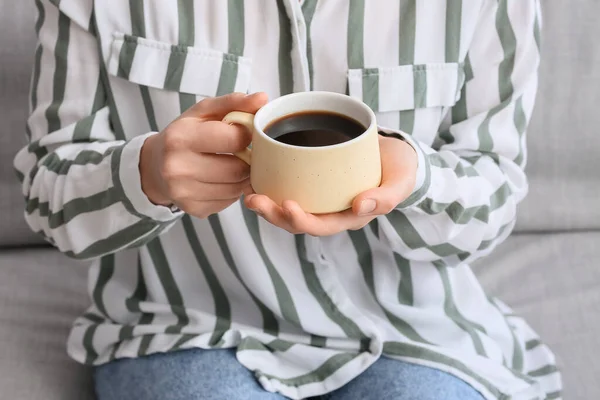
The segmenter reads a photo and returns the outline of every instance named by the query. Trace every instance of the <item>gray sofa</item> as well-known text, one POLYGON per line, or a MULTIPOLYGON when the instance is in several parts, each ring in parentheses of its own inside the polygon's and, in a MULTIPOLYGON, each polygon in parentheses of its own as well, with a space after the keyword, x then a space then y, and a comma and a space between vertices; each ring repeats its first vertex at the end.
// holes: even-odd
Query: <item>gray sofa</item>
MULTIPOLYGON (((600 250, 600 110, 600 67, 600 48, 597 44, 600 4, 599 0, 545 0, 544 56, 541 84, 534 122, 529 131, 529 160, 530 194, 519 210, 519 222, 515 234, 491 256, 474 266, 490 293, 500 297, 525 316, 557 354, 564 373, 566 400, 589 400, 600 399, 600 250)), ((12 161, 14 154, 24 143, 24 122, 27 111, 27 93, 34 50, 34 2, 30 0, 0 0, 0 395, 0 399, 53 400, 81 400, 94 399, 90 371, 69 360, 65 352, 65 343, 71 321, 87 307, 86 282, 86 265, 66 258, 29 232, 22 219, 23 203, 19 187, 13 176, 12 161)))

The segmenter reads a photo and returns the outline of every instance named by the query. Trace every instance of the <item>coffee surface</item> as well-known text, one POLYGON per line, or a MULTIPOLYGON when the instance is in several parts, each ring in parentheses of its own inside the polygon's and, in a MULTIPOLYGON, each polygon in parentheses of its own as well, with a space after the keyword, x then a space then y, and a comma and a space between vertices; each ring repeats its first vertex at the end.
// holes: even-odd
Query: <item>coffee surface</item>
POLYGON ((359 136, 366 131, 366 128, 358 122, 348 117, 335 113, 320 111, 307 111, 288 115, 274 121, 265 128, 265 133, 269 136, 282 143, 296 146, 309 147, 316 147, 336 145, 353 139, 359 136))

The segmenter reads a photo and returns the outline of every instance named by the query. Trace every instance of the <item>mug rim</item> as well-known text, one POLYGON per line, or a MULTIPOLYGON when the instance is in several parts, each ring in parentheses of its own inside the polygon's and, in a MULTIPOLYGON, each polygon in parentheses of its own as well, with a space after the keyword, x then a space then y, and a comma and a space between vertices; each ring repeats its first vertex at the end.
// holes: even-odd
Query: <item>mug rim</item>
MULTIPOLYGON (((351 145, 361 140, 366 134, 374 129, 377 130, 377 126, 376 117, 374 111, 364 103, 356 98, 343 94, 335 92, 321 91, 307 91, 288 94, 277 98, 262 107, 255 115, 253 123, 254 129, 258 134, 271 143, 280 146, 297 150, 316 151, 321 151, 335 149, 351 145), (368 127, 359 135, 347 141, 333 145, 319 146, 314 147, 293 145, 278 141, 265 133, 263 129, 259 128, 258 123, 262 114, 268 111, 282 101, 291 101, 295 98, 300 97, 308 97, 311 96, 322 96, 336 98, 341 101, 350 102, 365 110, 369 117, 370 122, 368 127)), ((352 119, 357 120, 351 116, 339 112, 335 112, 339 114, 352 119)), ((313 110, 303 110, 306 111, 330 111, 316 108, 313 110)), ((280 117, 278 118, 293 114, 293 112, 280 117)), ((273 120, 269 120, 270 124, 273 120)))

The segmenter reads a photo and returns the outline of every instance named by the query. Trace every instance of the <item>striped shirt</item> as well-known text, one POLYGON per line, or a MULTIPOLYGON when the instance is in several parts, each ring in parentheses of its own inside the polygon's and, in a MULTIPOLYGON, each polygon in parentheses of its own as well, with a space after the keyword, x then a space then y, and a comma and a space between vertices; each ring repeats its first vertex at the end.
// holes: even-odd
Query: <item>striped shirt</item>
POLYGON ((552 354, 528 325, 502 303, 486 295, 468 265, 491 251, 509 235, 514 225, 516 206, 527 193, 525 133, 532 111, 537 83, 541 24, 539 0, 268 0, 37 0, 37 31, 39 38, 32 81, 31 112, 27 127, 29 144, 16 155, 15 164, 26 199, 26 221, 65 254, 80 259, 94 259, 88 279, 92 307, 73 324, 67 351, 77 361, 95 366, 115 359, 189 348, 237 348, 239 362, 254 372, 264 388, 297 399, 326 393, 342 386, 383 356, 437 368, 465 380, 489 399, 560 399, 562 383, 552 354), (375 111, 382 131, 401 134, 417 148, 420 181, 408 200, 362 229, 320 238, 291 234, 272 226, 238 203, 202 221, 151 203, 141 189, 138 163, 141 144, 200 99, 235 92, 266 91, 271 99, 294 91, 323 90, 349 94, 362 100, 375 111))

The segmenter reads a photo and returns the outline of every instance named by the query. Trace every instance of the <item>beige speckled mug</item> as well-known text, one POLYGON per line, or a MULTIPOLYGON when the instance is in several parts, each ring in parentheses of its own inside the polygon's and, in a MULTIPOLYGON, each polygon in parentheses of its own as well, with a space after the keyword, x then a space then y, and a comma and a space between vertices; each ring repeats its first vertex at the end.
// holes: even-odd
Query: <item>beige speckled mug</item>
POLYGON ((280 97, 261 108, 255 115, 241 112, 233 112, 224 117, 224 122, 240 124, 248 128, 252 133, 252 147, 235 155, 251 165, 251 184, 256 193, 266 195, 279 204, 286 200, 295 200, 305 212, 320 214, 343 211, 351 207, 353 199, 362 192, 379 186, 381 181, 381 166, 376 118, 372 110, 360 101, 345 95, 328 92, 300 92, 280 97), (265 132, 270 123, 286 116, 311 111, 335 113, 352 119, 367 127, 364 133, 350 140, 329 146, 313 147, 296 146, 280 142, 268 136, 265 132))

